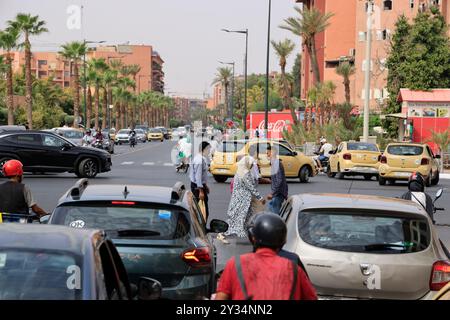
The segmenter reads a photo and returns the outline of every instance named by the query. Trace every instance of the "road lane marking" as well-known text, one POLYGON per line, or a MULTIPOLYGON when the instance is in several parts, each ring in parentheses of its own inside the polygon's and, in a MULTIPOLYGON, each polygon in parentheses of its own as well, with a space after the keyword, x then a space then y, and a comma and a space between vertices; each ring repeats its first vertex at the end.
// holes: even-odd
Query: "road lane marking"
POLYGON ((134 164, 134 162, 122 162, 121 165, 130 165, 134 164))
POLYGON ((152 166, 156 164, 153 162, 145 162, 141 164, 144 166, 152 166))
POLYGON ((172 163, 164 163, 164 166, 174 166, 174 164, 172 163))

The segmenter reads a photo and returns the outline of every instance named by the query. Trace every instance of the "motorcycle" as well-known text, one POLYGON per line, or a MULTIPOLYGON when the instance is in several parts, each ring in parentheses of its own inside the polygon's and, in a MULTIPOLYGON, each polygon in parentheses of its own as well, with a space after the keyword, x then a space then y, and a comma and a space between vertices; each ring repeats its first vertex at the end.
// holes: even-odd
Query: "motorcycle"
POLYGON ((100 140, 96 140, 92 143, 92 147, 100 149, 103 149, 103 142, 100 140))
MULTIPOLYGON (((320 160, 320 164, 322 168, 324 173, 327 173, 328 169, 329 159, 330 158, 326 157, 322 160, 320 160)), ((315 155, 320 156, 320 153, 318 152, 314 152, 315 155)), ((314 161, 318 162, 319 161, 318 157, 317 160, 314 161)), ((319 167, 317 164, 316 162, 316 166, 319 167)))
POLYGON ((177 160, 176 171, 177 173, 181 172, 183 173, 187 173, 189 169, 189 160, 187 159, 182 151, 181 150, 178 154, 177 160))

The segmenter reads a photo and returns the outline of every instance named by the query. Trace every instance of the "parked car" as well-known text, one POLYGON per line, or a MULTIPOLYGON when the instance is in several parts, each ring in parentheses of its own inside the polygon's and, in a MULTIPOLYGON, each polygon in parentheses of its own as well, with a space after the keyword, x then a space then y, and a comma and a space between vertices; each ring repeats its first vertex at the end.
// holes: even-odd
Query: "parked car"
POLYGON ((150 128, 146 125, 137 125, 136 124, 135 129, 139 129, 144 131, 146 135, 147 133, 148 135, 148 132, 150 128))
POLYGON ((354 176, 357 175, 362 175, 366 180, 370 180, 374 177, 378 177, 378 170, 380 163, 381 153, 377 145, 373 143, 357 142, 342 142, 336 150, 332 151, 329 160, 327 171, 327 176, 332 177, 337 176, 338 179, 342 179, 348 175, 354 176))
POLYGON ((60 127, 56 128, 53 128, 52 131, 57 134, 72 142, 74 144, 78 146, 82 146, 82 141, 84 134, 83 130, 78 129, 74 128, 64 127, 60 127))
POLYGON ((90 185, 86 179, 82 179, 61 198, 47 223, 70 226, 76 228, 102 228, 113 240, 123 260, 131 281, 134 282, 142 276, 154 278, 163 285, 162 297, 172 299, 198 299, 209 296, 215 291, 216 281, 216 255, 214 246, 207 234, 211 232, 225 232, 229 227, 224 221, 212 220, 208 229, 202 214, 192 193, 186 189, 182 183, 177 183, 173 188, 127 185, 90 185))
POLYGON ((130 134, 131 130, 129 129, 122 129, 118 131, 115 138, 116 143, 120 145, 123 143, 124 143, 128 144, 130 141, 130 134))
POLYGON ((154 128, 150 129, 148 136, 148 140, 151 141, 159 140, 159 141, 163 142, 164 140, 164 135, 162 131, 159 129, 154 128))
POLYGON ((217 182, 222 183, 236 174, 238 159, 249 152, 250 146, 256 145, 258 153, 258 162, 262 177, 270 177, 270 162, 266 154, 268 144, 277 146, 279 150, 279 157, 284 165, 285 173, 287 178, 298 178, 301 182, 305 183, 309 181, 310 177, 317 175, 317 169, 312 159, 303 154, 293 150, 287 144, 277 140, 256 139, 254 140, 231 140, 223 141, 222 145, 215 153, 210 167, 210 171, 217 182))
POLYGON ((439 164, 437 160, 440 159, 440 155, 434 155, 430 147, 426 144, 400 143, 392 143, 387 146, 385 151, 381 157, 379 169, 379 185, 385 185, 387 181, 393 183, 397 180, 408 180, 413 172, 420 172, 425 178, 426 186, 437 185, 439 182, 439 164))
POLYGON ((60 226, 8 224, 0 225, 0 300, 131 300, 136 298, 147 299, 159 299, 161 287, 159 283, 153 279, 141 278, 135 284, 131 284, 122 261, 115 247, 102 231, 74 229, 60 226))
POLYGON ((27 128, 25 126, 21 125, 3 125, 1 126, 0 127, 0 132, 7 131, 12 131, 27 130, 27 128))
POLYGON ((155 127, 155 129, 158 129, 162 131, 164 138, 164 139, 169 140, 170 138, 170 136, 168 130, 164 127, 155 127))
POLYGON ((111 155, 105 151, 89 147, 76 146, 68 140, 52 132, 36 131, 28 131, 5 131, 0 134, 0 167, 9 160, 13 159, 20 160, 24 166, 24 172, 40 173, 53 172, 73 172, 79 177, 95 178, 97 174, 110 171, 112 166, 111 155))
POLYGON ((426 211, 420 206, 411 201, 375 196, 336 194, 303 194, 290 197, 284 204, 280 213, 288 227, 287 242, 283 249, 295 252, 299 255, 318 294, 323 299, 430 299, 450 280, 450 258, 439 239, 437 230, 426 211))
POLYGON ((135 129, 137 141, 139 141, 145 143, 146 143, 148 139, 147 136, 146 132, 142 129, 135 129))

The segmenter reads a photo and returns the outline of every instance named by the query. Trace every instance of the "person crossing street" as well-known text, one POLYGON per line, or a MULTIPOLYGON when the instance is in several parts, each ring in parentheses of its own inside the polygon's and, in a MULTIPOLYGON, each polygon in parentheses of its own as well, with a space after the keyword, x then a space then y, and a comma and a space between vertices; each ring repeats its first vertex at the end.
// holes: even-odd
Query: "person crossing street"
POLYGON ((275 146, 268 145, 267 150, 267 156, 270 160, 271 166, 271 194, 267 195, 267 199, 270 200, 269 205, 270 210, 275 214, 279 214, 283 202, 287 199, 288 195, 288 187, 286 179, 284 167, 281 161, 278 157, 278 148, 275 146))
POLYGON ((191 189, 197 201, 204 201, 206 213, 205 222, 208 222, 209 212, 208 199, 208 195, 210 191, 207 182, 208 166, 208 162, 207 158, 209 155, 210 149, 210 145, 207 141, 202 141, 199 147, 199 151, 193 160, 191 165, 189 174, 191 185, 191 189))

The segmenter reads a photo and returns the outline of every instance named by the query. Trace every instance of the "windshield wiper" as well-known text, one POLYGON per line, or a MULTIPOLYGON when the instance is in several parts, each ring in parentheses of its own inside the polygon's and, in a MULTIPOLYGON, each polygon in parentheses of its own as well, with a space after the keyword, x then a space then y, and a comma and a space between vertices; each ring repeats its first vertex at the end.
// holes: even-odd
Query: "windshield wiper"
POLYGON ((393 248, 401 248, 405 249, 411 246, 409 245, 403 244, 385 243, 379 243, 377 244, 373 244, 367 245, 364 247, 366 251, 370 251, 375 250, 373 251, 379 250, 393 248))
POLYGON ((146 229, 118 229, 120 230, 115 230, 115 231, 119 237, 128 237, 126 236, 137 237, 156 236, 160 236, 160 232, 146 229))

